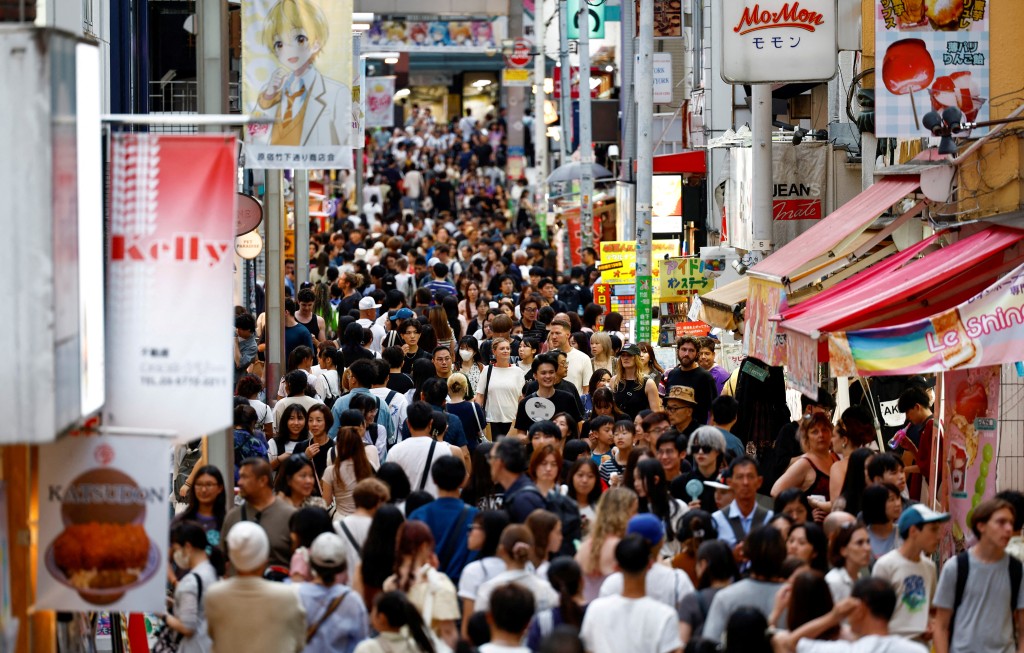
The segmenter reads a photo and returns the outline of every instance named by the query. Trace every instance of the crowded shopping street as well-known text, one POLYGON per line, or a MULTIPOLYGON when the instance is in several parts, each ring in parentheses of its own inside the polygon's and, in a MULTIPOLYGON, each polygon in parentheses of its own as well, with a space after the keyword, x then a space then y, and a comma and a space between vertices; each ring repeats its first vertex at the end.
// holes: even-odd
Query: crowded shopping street
POLYGON ((4 299, 0 448, 0 653, 1022 653, 1024 638, 1024 86, 1018 54, 1024 4, 978 0, 80 0, 0 0, 5 161, 4 299))

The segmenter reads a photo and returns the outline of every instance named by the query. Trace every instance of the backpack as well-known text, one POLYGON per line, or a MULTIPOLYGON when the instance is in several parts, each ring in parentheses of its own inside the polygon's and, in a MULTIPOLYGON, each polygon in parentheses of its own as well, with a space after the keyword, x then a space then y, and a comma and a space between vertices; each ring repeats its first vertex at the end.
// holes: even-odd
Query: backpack
MULTIPOLYGON (((969 551, 963 551, 956 556, 956 580, 954 601, 949 626, 949 643, 951 647, 953 641, 956 611, 962 602, 969 573, 969 551)), ((1017 601, 1024 572, 1024 564, 1013 556, 1009 555, 1009 571, 1011 590, 1010 595, 1011 623, 1014 615, 1018 608, 1017 601)), ((1017 639, 1016 627, 1014 623, 1014 638, 1017 639)))
MULTIPOLYGON (((562 550, 558 553, 565 555, 575 555, 575 542, 582 539, 582 522, 577 502, 556 490, 543 497, 545 505, 544 509, 556 515, 562 524, 563 540, 562 550)), ((531 492, 541 495, 540 491, 535 485, 529 484, 504 497, 504 506, 509 506, 517 496, 524 492, 531 492)))

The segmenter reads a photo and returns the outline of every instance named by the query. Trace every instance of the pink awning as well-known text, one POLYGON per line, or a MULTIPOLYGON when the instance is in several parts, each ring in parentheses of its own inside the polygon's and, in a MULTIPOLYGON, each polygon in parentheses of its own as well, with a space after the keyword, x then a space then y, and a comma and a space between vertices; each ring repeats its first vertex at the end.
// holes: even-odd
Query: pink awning
POLYGON ((809 267, 819 259, 826 259, 835 248, 863 231, 876 219, 898 201, 919 188, 920 180, 918 175, 885 177, 830 214, 813 227, 785 245, 749 270, 748 274, 769 280, 785 282, 809 267))
POLYGON ((905 323, 941 312, 973 297, 1007 272, 1024 262, 1024 231, 1006 226, 993 226, 940 249, 939 243, 948 236, 948 232, 937 234, 782 312, 780 328, 807 335, 814 339, 827 332, 848 331, 905 323))

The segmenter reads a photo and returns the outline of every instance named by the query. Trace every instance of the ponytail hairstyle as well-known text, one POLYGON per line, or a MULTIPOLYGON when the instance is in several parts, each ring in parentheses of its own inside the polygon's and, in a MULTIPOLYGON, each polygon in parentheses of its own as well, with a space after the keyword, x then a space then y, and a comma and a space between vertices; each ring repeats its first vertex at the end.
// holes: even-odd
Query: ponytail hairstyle
POLYGON ((395 629, 407 628, 417 646, 422 653, 435 653, 435 649, 430 632, 422 617, 416 608, 402 592, 393 591, 379 594, 374 601, 374 609, 385 618, 390 626, 395 629))
MULTIPOLYGON (((533 552, 530 558, 536 568, 549 559, 548 547, 551 534, 556 527, 560 527, 561 523, 557 515, 544 509, 536 509, 527 517, 525 524, 530 530, 534 539, 533 552)), ((549 454, 542 453, 540 457, 542 458, 549 454)), ((552 446, 547 444, 545 448, 552 446)))
POLYGON ((504 529, 501 536, 499 550, 509 562, 515 563, 522 568, 530 561, 534 545, 534 538, 529 528, 521 524, 511 524, 504 529))
POLYGON ((548 569, 548 579, 553 587, 559 594, 559 606, 563 622, 578 629, 582 626, 583 610, 575 600, 582 586, 582 570, 579 564, 571 557, 563 556, 552 560, 548 569))
POLYGON ((194 549, 205 551, 219 578, 225 574, 225 560, 223 552, 219 547, 210 545, 206 532, 197 521, 182 521, 172 528, 170 536, 170 543, 182 546, 189 543, 194 549))

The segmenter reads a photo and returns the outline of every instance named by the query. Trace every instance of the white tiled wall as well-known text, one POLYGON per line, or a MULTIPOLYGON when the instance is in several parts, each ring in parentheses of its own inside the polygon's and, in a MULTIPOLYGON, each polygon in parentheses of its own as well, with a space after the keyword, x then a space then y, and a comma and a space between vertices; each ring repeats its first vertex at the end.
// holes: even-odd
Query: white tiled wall
POLYGON ((998 491, 1011 489, 1016 490, 1024 490, 1024 378, 1019 376, 1014 364, 1007 364, 1002 367, 1001 384, 1001 413, 999 427, 999 445, 996 486, 998 491))

